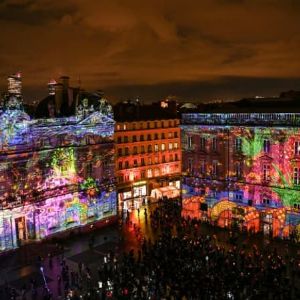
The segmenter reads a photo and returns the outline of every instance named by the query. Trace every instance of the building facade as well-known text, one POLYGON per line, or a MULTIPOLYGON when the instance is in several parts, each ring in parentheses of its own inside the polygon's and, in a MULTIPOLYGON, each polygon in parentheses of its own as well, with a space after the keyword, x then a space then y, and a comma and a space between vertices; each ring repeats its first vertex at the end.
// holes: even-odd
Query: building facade
POLYGON ((16 248, 25 243, 35 240, 40 240, 59 232, 84 226, 102 220, 109 220, 115 217, 117 212, 115 183, 114 182, 114 143, 113 139, 114 125, 111 107, 104 100, 100 100, 99 110, 95 110, 91 107, 85 111, 79 104, 77 114, 71 117, 44 119, 32 119, 22 110, 21 105, 15 105, 18 99, 10 99, 0 112, 0 251, 16 248))
POLYGON ((300 113, 190 113, 182 116, 183 180, 184 215, 190 213, 195 217, 208 219, 221 227, 235 225, 241 228, 257 232, 262 231, 273 236, 287 237, 300 232, 300 113))
POLYGON ((146 197, 159 198, 163 196, 172 197, 179 196, 180 190, 181 158, 181 149, 179 119, 163 119, 161 120, 138 121, 122 122, 117 122, 115 126, 115 171, 118 185, 118 199, 120 207, 124 209, 129 209, 132 207, 139 207, 146 197))

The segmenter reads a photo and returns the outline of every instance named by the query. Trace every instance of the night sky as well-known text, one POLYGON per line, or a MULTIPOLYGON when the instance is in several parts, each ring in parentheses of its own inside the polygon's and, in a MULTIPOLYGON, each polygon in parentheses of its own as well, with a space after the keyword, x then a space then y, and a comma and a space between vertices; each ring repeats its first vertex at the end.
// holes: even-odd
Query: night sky
POLYGON ((300 89, 300 1, 296 0, 164 0, 157 1, 129 0, 36 0, 0 0, 0 90, 6 90, 6 75, 19 71, 23 74, 24 95, 27 102, 38 99, 47 94, 47 81, 52 78, 57 78, 61 75, 70 75, 73 85, 77 85, 80 77, 82 87, 86 89, 103 89, 108 99, 121 100, 132 97, 139 97, 146 101, 159 100, 169 95, 175 95, 184 100, 204 100, 220 98, 230 99, 246 96, 264 95, 273 96, 283 90, 300 89))

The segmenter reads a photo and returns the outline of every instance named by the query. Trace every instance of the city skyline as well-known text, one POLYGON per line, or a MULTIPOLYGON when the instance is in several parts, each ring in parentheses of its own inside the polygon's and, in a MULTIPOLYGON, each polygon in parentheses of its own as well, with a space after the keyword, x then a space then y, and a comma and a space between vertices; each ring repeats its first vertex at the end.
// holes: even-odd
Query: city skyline
POLYGON ((236 99, 258 95, 265 96, 277 96, 282 90, 299 89, 300 84, 299 59, 298 49, 300 44, 299 14, 300 6, 296 1, 201 1, 200 4, 194 1, 163 1, 156 1, 142 5, 136 0, 125 4, 118 1, 81 1, 69 0, 62 3, 50 1, 25 1, 7 0, 0 3, 1 33, 2 45, 0 55, 2 66, 0 74, 0 91, 6 90, 7 76, 21 70, 23 75, 24 97, 26 102, 40 99, 47 94, 47 82, 62 75, 69 75, 75 86, 80 79, 82 88, 89 90, 103 89, 108 98, 114 101, 137 97, 149 102, 162 99, 170 94, 185 100, 236 99))

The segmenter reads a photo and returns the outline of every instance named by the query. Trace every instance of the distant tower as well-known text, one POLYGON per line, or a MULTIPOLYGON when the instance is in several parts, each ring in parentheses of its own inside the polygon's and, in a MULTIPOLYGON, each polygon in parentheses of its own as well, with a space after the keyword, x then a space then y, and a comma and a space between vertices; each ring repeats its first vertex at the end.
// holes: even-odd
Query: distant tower
POLYGON ((53 79, 51 79, 48 83, 48 91, 49 95, 55 95, 55 85, 57 84, 55 80, 53 79))
POLYGON ((18 73, 8 76, 8 93, 9 95, 22 96, 22 79, 21 74, 19 71, 18 73))

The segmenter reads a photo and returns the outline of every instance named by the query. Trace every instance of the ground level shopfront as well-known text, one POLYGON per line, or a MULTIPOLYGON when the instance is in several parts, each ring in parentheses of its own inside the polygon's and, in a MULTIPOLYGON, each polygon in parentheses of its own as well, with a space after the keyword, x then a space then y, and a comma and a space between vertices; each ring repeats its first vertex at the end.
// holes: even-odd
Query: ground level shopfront
POLYGON ((119 186, 118 191, 118 198, 119 210, 122 211, 137 209, 146 204, 150 201, 157 201, 162 193, 158 191, 162 188, 173 187, 169 189, 173 191, 176 190, 177 192, 172 193, 176 196, 180 196, 181 182, 180 178, 168 179, 170 178, 161 178, 159 179, 143 180, 121 186, 119 186), (157 193, 153 192, 157 191, 157 193))
POLYGON ((0 251, 4 251, 16 248, 27 242, 41 240, 57 233, 89 224, 108 218, 116 216, 117 212, 116 197, 116 191, 110 192, 101 192, 97 198, 89 199, 81 194, 77 193, 68 194, 54 198, 50 198, 42 202, 17 207, 0 211, 0 251))

